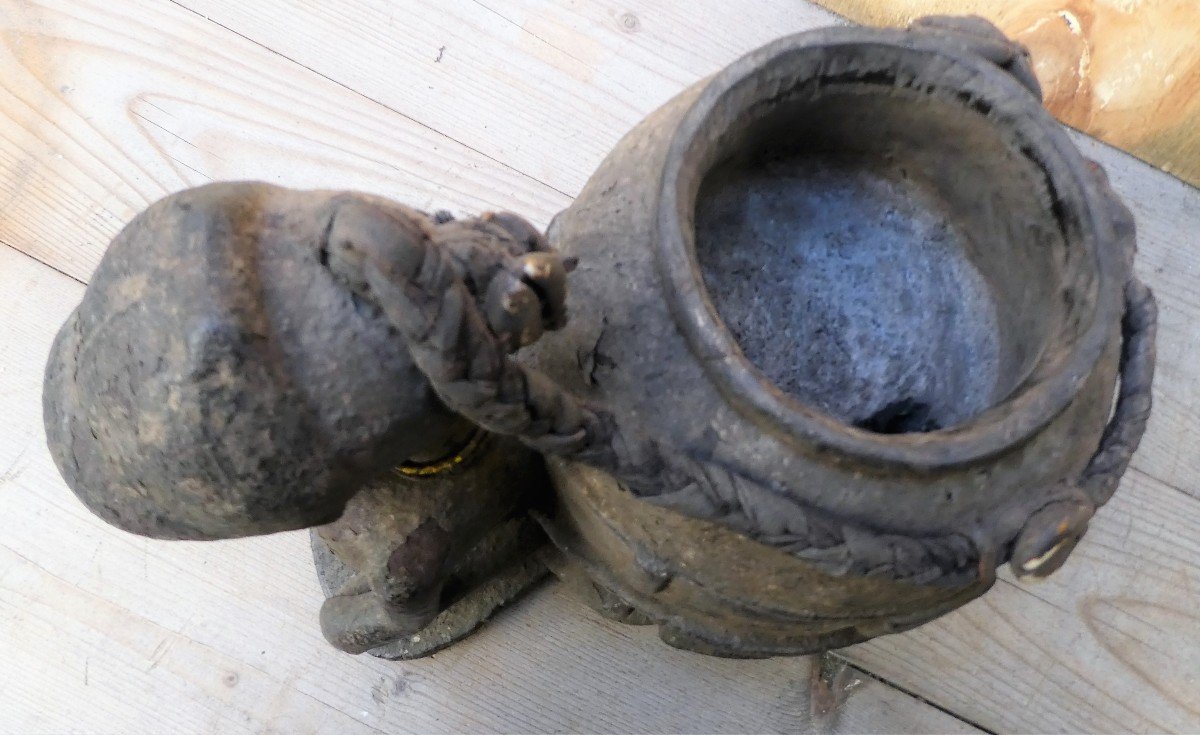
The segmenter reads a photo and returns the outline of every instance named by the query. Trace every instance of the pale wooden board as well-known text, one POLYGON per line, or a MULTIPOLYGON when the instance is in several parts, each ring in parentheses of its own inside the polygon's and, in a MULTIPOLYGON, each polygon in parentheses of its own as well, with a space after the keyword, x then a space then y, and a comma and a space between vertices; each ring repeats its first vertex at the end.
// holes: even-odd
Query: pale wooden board
POLYGON ((1196 185, 1200 185, 1200 6, 1193 0, 817 0, 820 4, 861 23, 902 26, 919 16, 938 13, 977 14, 987 18, 1030 49, 1051 111, 1062 121, 1128 151, 1196 185))
MULTIPOLYGON (((391 16, 364 2, 345 2, 326 18, 315 4, 207 4, 199 10, 246 37, 278 49, 279 55, 228 39, 197 16, 157 5, 23 5, 28 28, 6 37, 8 44, 52 44, 53 53, 25 50, 19 96, 43 101, 1 123, 0 186, 16 216, 0 225, 0 237, 81 279, 90 271, 121 215, 88 219, 122 198, 113 195, 143 167, 171 166, 121 110, 141 92, 175 88, 178 98, 210 100, 155 122, 210 151, 231 147, 239 156, 184 159, 210 177, 263 176, 288 184, 353 186, 375 190, 424 206, 512 206, 542 222, 576 190, 609 147, 633 122, 684 85, 775 35, 829 21, 825 13, 788 2, 745 4, 731 17, 727 4, 630 3, 623 5, 490 2, 507 20, 481 14, 479 3, 390 4, 391 16), (365 119, 407 145, 361 136, 336 137, 365 119), (96 68, 136 51, 119 76, 96 68), (437 187, 465 170, 476 172, 448 194, 437 187), (231 119, 221 104, 247 107, 241 118, 231 119), (294 143, 274 150, 273 128, 294 143), (462 158, 439 169, 443 148, 462 158), (335 123, 319 126, 325 110, 335 107, 335 123), (457 146, 431 132, 450 130, 457 146), (287 57, 315 70, 304 74, 287 57), (10 152, 11 139, 30 146, 10 152), (449 71, 456 48, 461 66, 449 71)), ((1087 154, 1102 160, 1138 215, 1143 242, 1139 266, 1160 295, 1163 316, 1156 414, 1134 472, 1067 568, 1051 581, 1033 588, 1003 583, 984 600, 924 629, 850 650, 849 655, 885 677, 989 728, 1024 730, 1198 730, 1197 573, 1196 532, 1200 496, 1196 381, 1192 375, 1200 347, 1195 257, 1189 239, 1200 224, 1200 194, 1110 149, 1080 138, 1087 154)), ((288 646, 320 649, 311 623, 317 602, 273 616, 285 631, 269 630, 236 597, 288 596, 310 573, 298 543, 281 553, 287 535, 245 542, 182 546, 170 569, 194 568, 194 560, 218 557, 232 569, 267 556, 279 579, 221 581, 218 572, 202 578, 215 587, 209 607, 247 622, 241 634, 215 625, 206 634, 244 643, 263 635, 279 637, 259 669, 288 679, 296 674, 288 646)), ((615 629, 605 635, 632 636, 638 661, 596 678, 645 688, 649 662, 680 655, 655 644, 644 632, 615 629)), ((128 540, 133 549, 115 566, 159 563, 175 546, 128 540)), ((177 624, 196 606, 143 592, 136 599, 177 624)), ((541 596, 504 616, 486 635, 504 625, 543 625, 541 596)), ((92 523, 47 468, 43 479, 61 509, 75 509, 79 523, 92 523)), ((148 186, 145 198, 185 184, 165 176, 161 192, 148 186)), ((82 585, 90 576, 77 571, 69 583, 82 585)), ((774 663, 742 664, 755 673, 774 663)), ((142 205, 126 194, 128 214, 142 205)), ((195 594, 195 582, 177 593, 195 594)))
POLYGON ((52 4, 0 3, 5 45, 0 50, 0 190, 4 207, 0 237, 62 270, 63 274, 0 244, 0 732, 210 732, 705 731, 971 732, 975 729, 902 692, 853 671, 838 693, 846 701, 830 714, 810 714, 807 660, 744 662, 716 660, 666 649, 647 631, 604 622, 549 584, 465 643, 426 661, 398 664, 337 653, 317 633, 316 612, 321 600, 303 533, 212 544, 154 542, 118 532, 94 519, 67 491, 45 451, 40 415, 40 376, 52 336, 82 292, 84 280, 121 221, 164 192, 216 177, 256 176, 295 186, 343 186, 370 189, 420 204, 472 211, 508 203, 544 221, 567 199, 519 173, 175 6, 146 3, 52 4))
POLYGON ((828 11, 798 0, 640 0, 620 3, 601 0, 347 0, 333 4, 317 0, 173 0, 187 8, 480 151, 571 195, 578 191, 616 141, 645 115, 684 88, 755 48, 784 34, 836 22, 828 11), (352 44, 331 43, 331 38, 355 38, 352 44))
POLYGON ((508 731, 665 732, 975 732, 972 727, 871 678, 856 673, 841 691, 849 697, 831 717, 811 717, 807 660, 729 661, 672 650, 658 642, 650 629, 623 626, 603 620, 563 593, 557 584, 547 584, 471 638, 431 658, 408 664, 338 653, 321 639, 315 618, 322 597, 313 571, 306 532, 218 543, 158 542, 119 532, 90 515, 65 488, 46 450, 41 426, 40 387, 43 366, 56 328, 83 293, 83 286, 9 247, 0 246, 0 615, 0 733, 83 732, 323 733, 508 731))
POLYGON ((483 156, 343 86, 323 78, 171 3, 82 1, 42 3, 0 0, 0 23, 4 32, 0 55, 0 199, 6 211, 0 221, 0 241, 12 244, 78 279, 87 279, 115 230, 152 201, 169 192, 215 179, 255 178, 302 188, 358 188, 400 198, 415 206, 470 211, 507 206, 544 222, 570 200, 526 175, 483 156))

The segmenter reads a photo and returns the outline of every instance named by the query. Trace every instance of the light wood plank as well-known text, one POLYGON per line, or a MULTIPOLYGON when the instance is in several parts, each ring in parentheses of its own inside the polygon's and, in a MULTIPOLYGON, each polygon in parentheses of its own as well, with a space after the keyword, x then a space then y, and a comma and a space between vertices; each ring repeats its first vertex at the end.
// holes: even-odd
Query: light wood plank
POLYGON ((918 16, 935 13, 976 14, 986 17, 1032 50, 1036 73, 1046 93, 1047 106, 1062 121, 1125 150, 1193 184, 1200 185, 1200 10, 1194 0, 818 0, 819 4, 861 23, 903 26, 918 16))
POLYGON ((618 139, 649 112, 698 79, 715 72, 744 53, 785 34, 837 21, 827 11, 796 0, 761 0, 732 4, 725 0, 639 0, 625 3, 536 0, 355 0, 333 4, 316 0, 267 0, 251 3, 234 0, 175 0, 186 7, 522 171, 570 195, 577 192, 618 139), (331 37, 356 39, 332 54, 331 37))
POLYGON ((508 207, 521 211, 543 223, 569 199, 530 177, 497 162, 170 3, 81 1, 43 3, 0 0, 0 199, 6 207, 0 222, 0 239, 83 281, 90 274, 112 235, 145 205, 172 191, 216 179, 256 178, 299 188, 350 188, 384 194, 418 207, 469 212, 508 207))

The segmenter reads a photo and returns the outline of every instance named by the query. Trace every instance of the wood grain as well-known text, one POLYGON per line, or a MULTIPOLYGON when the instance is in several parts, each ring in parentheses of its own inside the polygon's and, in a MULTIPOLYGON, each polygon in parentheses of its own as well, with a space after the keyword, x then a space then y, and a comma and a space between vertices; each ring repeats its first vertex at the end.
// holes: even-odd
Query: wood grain
MULTIPOLYGON (((511 207, 545 224, 631 124, 684 86, 776 35, 831 22, 826 12, 789 0, 750 3, 590 2, 314 2, 185 0, 186 6, 125 0, 2 2, 0 59, 0 240, 84 281, 120 223, 158 195, 207 178, 257 177, 295 186, 355 187, 432 208, 511 207)), ((595 730, 780 730, 829 726, 808 716, 807 670, 802 661, 726 662, 663 648, 647 632, 597 621, 550 586, 501 616, 479 636, 426 662, 393 664, 339 655, 325 647, 314 626, 319 598, 302 534, 209 544, 157 543, 121 534, 96 522, 65 490, 43 449, 37 394, 49 339, 83 289, 69 278, 0 248, 0 650, 13 652, 0 669, 0 731, 10 718, 24 730, 123 729, 339 731, 460 729, 595 730)), ((1162 318, 1155 414, 1135 468, 1066 569, 1037 587, 1004 581, 984 599, 930 626, 851 649, 845 655, 867 669, 989 729, 1028 731, 1199 731, 1200 653, 1194 645, 1200 511, 1199 402, 1200 310, 1191 237, 1200 227, 1200 192, 1099 143, 1077 136, 1086 154, 1101 161, 1135 210, 1140 230, 1139 268, 1160 297, 1162 318)), ((864 681, 853 693, 835 726, 846 731, 948 731, 962 725, 892 688, 864 681)))
POLYGON ((1200 185, 1200 9, 1194 0, 818 0, 819 4, 861 23, 902 26, 918 16, 935 13, 976 14, 986 17, 1032 50, 1037 75, 1046 93, 1048 107, 1061 121, 1121 148, 1193 184, 1200 185))
POLYGON ((516 208, 543 223, 569 199, 536 180, 475 151, 169 3, 86 2, 45 4, 3 0, 0 59, 0 196, 7 216, 0 218, 0 239, 82 280, 90 274, 112 234, 139 210, 166 193, 215 179, 255 178, 302 188, 356 188, 395 197, 416 206, 474 212, 499 207, 516 208))
POLYGON ((684 88, 756 47, 787 33, 830 23, 831 14, 801 1, 769 0, 731 4, 726 0, 641 0, 631 3, 542 0, 443 0, 434 5, 422 0, 351 0, 335 4, 314 0, 266 0, 250 3, 227 0, 175 0, 182 5, 418 121, 571 195, 577 192, 618 139, 647 114, 684 88), (330 37, 354 37, 356 42, 331 52, 330 37), (433 61, 444 46, 441 63, 433 61))

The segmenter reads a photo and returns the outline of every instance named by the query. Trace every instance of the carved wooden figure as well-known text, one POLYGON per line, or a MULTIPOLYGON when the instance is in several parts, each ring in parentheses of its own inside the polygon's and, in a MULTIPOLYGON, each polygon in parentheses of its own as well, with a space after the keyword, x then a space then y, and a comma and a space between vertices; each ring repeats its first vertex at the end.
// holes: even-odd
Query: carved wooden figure
POLYGON ((840 27, 782 38, 679 94, 626 136, 545 236, 512 213, 455 220, 357 193, 297 192, 257 183, 216 184, 171 195, 141 214, 118 236, 56 343, 46 372, 45 413, 49 443, 67 482, 94 513, 131 532, 163 538, 222 538, 314 526, 313 547, 327 599, 320 616, 325 636, 340 649, 408 659, 452 643, 551 569, 609 617, 657 626, 668 644, 716 655, 766 656, 820 651, 921 624, 985 592, 1004 562, 1020 576, 1049 574, 1061 565, 1125 469, 1148 419, 1154 355, 1155 302, 1133 275, 1134 224, 1097 166, 1086 161, 1044 109, 1026 52, 979 18, 930 17, 903 31, 840 27))

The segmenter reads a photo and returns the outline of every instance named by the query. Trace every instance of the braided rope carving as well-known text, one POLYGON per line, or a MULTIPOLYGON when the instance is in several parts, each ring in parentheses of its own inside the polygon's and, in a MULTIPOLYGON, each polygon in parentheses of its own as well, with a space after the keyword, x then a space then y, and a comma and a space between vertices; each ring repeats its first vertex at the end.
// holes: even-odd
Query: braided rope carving
POLYGON ((962 583, 975 574, 979 555, 974 543, 963 534, 914 538, 902 535, 881 533, 831 517, 782 496, 765 485, 712 461, 675 454, 668 456, 668 469, 658 484, 658 494, 639 493, 647 502, 668 507, 693 517, 707 519, 798 557, 831 575, 878 577, 924 584, 937 581, 946 584, 962 583))
POLYGON ((1083 473, 1080 486, 1097 508, 1110 499, 1140 442, 1150 415, 1152 400, 1151 388, 1155 361, 1155 340, 1157 328, 1157 307, 1150 289, 1135 278, 1126 285, 1126 308, 1122 325, 1124 340, 1120 360, 1121 383, 1113 416, 1102 437, 1100 448, 1083 473))
MULTIPOLYGON (((329 267, 357 293, 378 305, 405 339, 415 362, 447 406, 491 432, 514 436, 535 450, 603 469, 645 501, 719 524, 800 558, 833 575, 875 576, 918 583, 958 584, 990 570, 997 560, 984 553, 964 534, 923 537, 890 534, 835 518, 797 503, 766 485, 707 458, 691 456, 623 427, 604 409, 582 401, 539 372, 511 359, 510 353, 565 322, 565 264, 527 222, 509 213, 459 221, 436 219, 392 204, 351 199, 335 214, 326 243, 329 267)), ((1031 516, 1013 554, 1024 564, 1062 536, 1063 513, 1070 515, 1071 535, 1080 536, 1092 511, 1110 497, 1140 438, 1149 414, 1156 310, 1150 291, 1134 278, 1127 285, 1121 362, 1122 378, 1116 410, 1094 458, 1078 482, 1078 499, 1053 499, 1031 516)))
MULTIPOLYGON (((363 297, 377 304, 406 340, 414 360, 447 406, 492 432, 514 436, 535 450, 601 468, 646 501, 698 518, 708 519, 805 560, 830 574, 886 577, 924 583, 947 578, 959 579, 973 569, 978 556, 973 543, 963 535, 923 538, 884 534, 825 517, 809 508, 797 513, 797 504, 754 480, 711 461, 687 456, 647 437, 629 436, 607 411, 580 401, 542 374, 510 358, 503 334, 497 335, 478 301, 492 286, 484 278, 497 279, 520 264, 506 235, 467 219, 447 229, 435 222, 397 223, 405 236, 386 241, 360 237, 361 227, 341 228, 334 222, 328 244, 330 267, 363 297), (464 252, 477 261, 486 253, 502 253, 495 267, 481 271, 464 265, 464 252)), ((352 220, 399 216, 393 211, 357 211, 352 220)))

